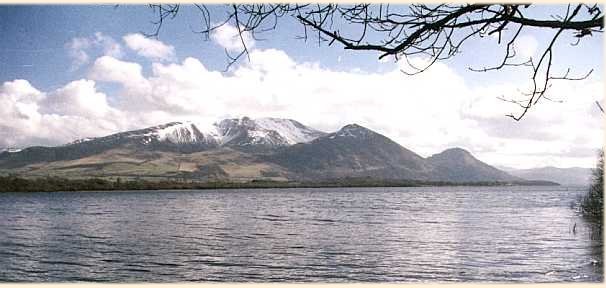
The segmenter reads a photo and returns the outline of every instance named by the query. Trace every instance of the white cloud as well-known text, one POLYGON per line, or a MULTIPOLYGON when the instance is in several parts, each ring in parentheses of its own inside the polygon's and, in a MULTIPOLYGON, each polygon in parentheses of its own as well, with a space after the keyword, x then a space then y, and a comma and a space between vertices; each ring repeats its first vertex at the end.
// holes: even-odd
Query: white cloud
POLYGON ((251 49, 255 47, 255 42, 249 32, 244 32, 240 34, 236 26, 227 23, 214 30, 211 34, 211 39, 219 45, 225 49, 230 52, 239 52, 244 49, 243 42, 247 49, 251 49))
POLYGON ((34 87, 26 80, 19 79, 12 81, 3 83, 0 89, 0 147, 10 147, 19 145, 24 143, 28 143, 33 139, 29 139, 27 131, 31 129, 39 120, 40 116, 37 112, 38 107, 37 102, 43 100, 45 95, 34 87))
MULTIPOLYGON (((440 61, 423 73, 412 77, 400 73, 400 62, 387 72, 337 71, 321 67, 318 63, 299 63, 282 51, 253 49, 250 55, 251 61, 240 62, 228 74, 210 70, 196 58, 187 58, 180 63, 153 63, 151 71, 145 74, 140 64, 105 56, 96 59, 88 75, 94 81, 118 84, 120 88, 110 106, 104 93, 95 90, 95 82, 88 80, 75 81, 56 91, 40 92, 23 80, 4 83, 2 98, 14 104, 2 106, 0 116, 7 121, 0 125, 26 127, 40 125, 49 131, 62 130, 55 133, 41 134, 55 142, 79 137, 100 136, 106 132, 141 128, 166 122, 186 120, 208 122, 227 117, 280 117, 296 119, 307 125, 326 131, 334 131, 349 123, 358 123, 385 135, 423 156, 428 156, 454 146, 466 148, 482 160, 492 164, 522 167, 540 166, 548 163, 557 166, 592 166, 594 157, 590 152, 602 145, 601 115, 595 112, 595 102, 604 94, 602 84, 595 80, 554 83, 550 97, 565 100, 562 104, 542 101, 520 123, 507 118, 504 114, 520 112, 519 108, 495 98, 502 95, 516 95, 519 83, 506 83, 497 85, 470 87, 458 73, 440 61), (53 96, 71 103, 63 109, 50 109, 53 96), (37 119, 45 119, 53 124, 36 124, 37 119), (97 122, 77 121, 73 119, 97 119, 97 122), (65 127, 80 127, 65 132, 65 127), (94 106, 99 107, 98 111, 87 109, 94 106), (46 105, 44 110, 35 105, 46 105), (80 135, 89 130, 91 135, 80 135), (10 124, 13 118, 19 124, 10 124)), ((28 140, 14 136, 22 144, 28 140)))
POLYGON ((94 119, 99 117, 103 117, 112 110, 108 104, 106 95, 96 91, 95 82, 91 80, 83 79, 71 82, 48 95, 44 104, 42 111, 49 114, 68 115, 72 115, 86 117, 94 119))
POLYGON ((137 33, 133 34, 129 34, 123 37, 123 39, 128 47, 134 51, 139 55, 154 60, 170 60, 174 59, 175 55, 174 47, 170 45, 167 45, 162 42, 161 41, 149 38, 137 33))
POLYGON ((93 82, 89 80, 80 80, 72 82, 63 87, 49 93, 42 92, 35 88, 27 80, 16 80, 3 83, 0 89, 0 147, 18 147, 36 145, 58 145, 86 136, 99 136, 118 131, 128 123, 120 112, 110 108, 105 99, 105 95, 96 91, 93 82))
POLYGON ((150 105, 154 103, 152 92, 149 82, 143 75, 141 64, 119 60, 109 56, 104 56, 95 60, 88 75, 93 80, 105 82, 113 82, 121 84, 123 88, 120 97, 121 110, 126 108, 136 110, 144 110, 149 109, 150 105))
POLYGON ((92 79, 105 81, 116 82, 127 84, 135 82, 140 82, 145 80, 142 74, 142 67, 138 63, 123 61, 110 56, 104 56, 97 59, 90 70, 89 75, 92 79))
POLYGON ((9 99, 13 101, 26 102, 36 102, 44 98, 44 94, 35 88, 26 80, 20 79, 16 79, 16 80, 8 82, 3 83, 1 91, 3 95, 1 99, 9 99))
POLYGON ((99 49, 102 55, 106 55, 118 58, 122 57, 122 50, 121 45, 112 38, 100 32, 96 32, 93 37, 76 37, 66 44, 69 56, 72 58, 72 70, 75 70, 88 63, 91 60, 89 54, 91 49, 99 49))
POLYGON ((76 69, 81 66, 89 62, 89 56, 87 52, 91 45, 91 44, 88 38, 82 38, 73 38, 67 45, 69 55, 72 59, 72 69, 76 69))
POLYGON ((95 39, 96 43, 102 47, 103 51, 103 55, 112 56, 112 57, 121 58, 123 54, 122 50, 122 46, 112 38, 100 32, 96 32, 95 35, 95 39))

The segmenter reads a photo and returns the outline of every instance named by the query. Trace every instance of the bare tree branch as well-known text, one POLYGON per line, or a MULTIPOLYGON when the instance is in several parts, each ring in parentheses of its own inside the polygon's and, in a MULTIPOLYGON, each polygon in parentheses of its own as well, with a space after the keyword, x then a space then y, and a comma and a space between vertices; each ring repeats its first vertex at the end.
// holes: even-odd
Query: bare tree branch
MULTIPOLYGON (((569 45, 576 46, 581 39, 603 32, 605 15, 598 4, 577 4, 557 13, 552 13, 549 18, 531 17, 533 4, 413 4, 405 6, 394 6, 387 4, 356 4, 346 5, 324 4, 298 4, 232 4, 224 6, 226 14, 219 22, 210 21, 211 13, 206 5, 194 5, 201 13, 202 28, 199 32, 207 37, 219 27, 228 23, 237 28, 242 48, 240 52, 229 56, 228 68, 249 52, 245 39, 246 33, 255 39, 262 33, 276 29, 279 19, 285 17, 293 19, 302 25, 303 33, 296 38, 307 41, 312 36, 318 45, 341 45, 345 50, 379 52, 378 59, 390 56, 408 61, 410 57, 417 56, 428 57, 429 61, 422 68, 411 65, 413 72, 401 71, 410 75, 421 73, 437 62, 457 56, 466 42, 497 34, 499 47, 508 31, 515 31, 505 44, 503 57, 496 65, 468 69, 478 72, 498 71, 507 68, 529 69, 532 90, 521 93, 522 100, 499 98, 505 101, 518 104, 523 110, 519 113, 506 115, 518 121, 541 99, 550 99, 546 94, 553 80, 585 80, 594 70, 580 76, 570 76, 570 68, 561 76, 553 76, 554 47, 564 33, 569 33, 577 40, 569 45), (515 44, 523 29, 534 28, 555 32, 538 59, 520 59, 515 50, 515 44)), ((148 36, 157 36, 165 20, 174 18, 179 11, 180 5, 159 4, 150 6, 157 13, 156 30, 148 36)))

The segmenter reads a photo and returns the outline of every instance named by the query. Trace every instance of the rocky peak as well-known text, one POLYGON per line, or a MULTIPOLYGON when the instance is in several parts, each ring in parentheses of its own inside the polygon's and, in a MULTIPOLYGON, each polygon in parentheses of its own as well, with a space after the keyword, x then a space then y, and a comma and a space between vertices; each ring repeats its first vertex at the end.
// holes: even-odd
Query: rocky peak
POLYGON ((364 127, 357 124, 348 124, 335 133, 335 136, 340 137, 367 137, 373 134, 374 134, 374 132, 364 127))

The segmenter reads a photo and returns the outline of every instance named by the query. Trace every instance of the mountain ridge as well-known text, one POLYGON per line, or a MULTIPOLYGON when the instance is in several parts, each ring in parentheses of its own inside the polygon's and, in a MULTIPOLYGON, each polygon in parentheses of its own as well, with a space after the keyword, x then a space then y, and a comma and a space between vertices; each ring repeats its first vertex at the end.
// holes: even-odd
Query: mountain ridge
POLYGON ((54 147, 29 147, 17 152, 0 152, 0 174, 15 173, 26 176, 57 175, 69 177, 90 176, 117 177, 123 175, 135 177, 181 177, 185 179, 236 179, 240 180, 265 179, 280 181, 296 180, 315 181, 326 179, 357 177, 367 177, 375 179, 465 182, 513 182, 525 180, 493 167, 475 158, 470 152, 460 148, 451 148, 425 158, 381 134, 355 123, 346 125, 334 132, 328 133, 311 128, 291 119, 242 117, 222 120, 209 125, 202 125, 191 122, 171 122, 142 129, 121 132, 102 137, 89 138, 54 147))

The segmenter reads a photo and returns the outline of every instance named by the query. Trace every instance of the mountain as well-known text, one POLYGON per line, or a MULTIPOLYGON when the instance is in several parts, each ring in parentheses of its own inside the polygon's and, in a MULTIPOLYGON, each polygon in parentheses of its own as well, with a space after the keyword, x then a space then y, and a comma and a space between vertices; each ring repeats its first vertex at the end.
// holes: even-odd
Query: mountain
MULTIPOLYGON (((261 146, 270 147, 290 145, 302 142, 307 142, 325 134, 325 133, 306 126, 294 120, 289 119, 269 118, 251 119, 247 117, 239 119, 226 119, 211 125, 202 125, 198 123, 186 122, 174 122, 145 129, 116 134, 105 137, 111 139, 126 136, 139 144, 145 145, 163 143, 168 146, 191 146, 198 147, 199 151, 220 146, 239 147, 261 146)), ((75 141, 71 144, 101 140, 101 137, 75 141)))
POLYGON ((431 166, 435 169, 436 178, 442 181, 460 182, 471 181, 486 181, 488 178, 491 181, 501 181, 505 182, 516 181, 523 181, 524 179, 516 177, 478 160, 467 151, 460 148, 452 148, 431 156, 427 160, 431 166))
POLYGON ((522 178, 532 180, 543 180, 556 182, 564 185, 587 186, 591 184, 592 170, 593 169, 587 168, 574 167, 570 168, 542 167, 543 168, 523 169, 513 169, 509 170, 509 174, 522 178))
POLYGON ((430 179, 429 168, 423 158, 386 137, 356 124, 350 124, 337 131, 318 138, 309 142, 286 147, 267 157, 269 161, 279 164, 300 177, 313 179, 322 178, 355 177, 369 176, 373 177, 395 179, 430 179))
POLYGON ((203 125, 190 122, 173 122, 138 130, 118 133, 103 137, 81 139, 65 145, 56 147, 30 147, 16 153, 7 153, 8 151, 0 153, 0 167, 13 168, 35 163, 72 160, 95 155, 114 149, 120 148, 141 151, 154 151, 188 153, 200 152, 225 146, 237 149, 262 151, 281 146, 289 145, 314 139, 325 133, 303 125, 296 121, 288 119, 264 118, 253 120, 246 117, 240 119, 227 119, 211 125, 203 125))
POLYGON ((245 117, 238 119, 226 119, 210 124, 187 122, 173 122, 138 130, 118 133, 103 137, 81 139, 65 145, 54 147, 31 147, 18 151, 0 152, 0 174, 15 174, 25 177, 38 177, 52 175, 70 178, 95 177, 119 177, 165 179, 174 178, 204 181, 209 180, 248 181, 256 179, 266 179, 279 181, 294 180, 312 181, 348 178, 366 178, 390 180, 408 180, 466 182, 514 182, 523 180, 482 162, 463 149, 453 148, 427 158, 422 157, 385 136, 357 124, 346 125, 334 133, 321 132, 291 119, 267 118, 253 119, 245 117))
POLYGON ((53 147, 46 147, 38 146, 26 148, 16 153, 0 153, 0 167, 14 168, 36 163, 73 160, 100 154, 112 149, 123 148, 128 148, 141 151, 165 151, 188 152, 200 151, 216 147, 218 145, 212 135, 206 135, 201 132, 192 124, 173 122, 144 129, 118 133, 103 137, 83 139, 61 146, 53 147))
POLYGON ((252 148, 261 149, 269 149, 281 146, 285 146, 307 142, 326 134, 322 132, 306 126, 294 120, 289 119, 269 118, 262 118, 253 120, 247 117, 239 119, 225 119, 216 124, 218 132, 218 141, 223 145, 243 149, 248 149, 252 148))

